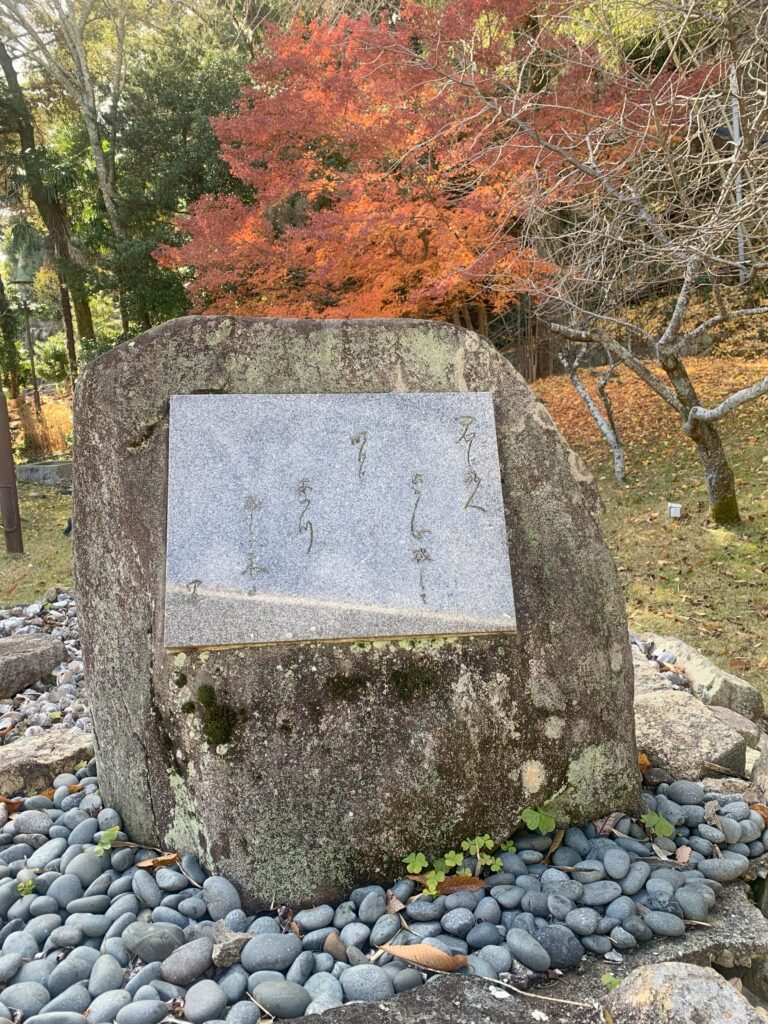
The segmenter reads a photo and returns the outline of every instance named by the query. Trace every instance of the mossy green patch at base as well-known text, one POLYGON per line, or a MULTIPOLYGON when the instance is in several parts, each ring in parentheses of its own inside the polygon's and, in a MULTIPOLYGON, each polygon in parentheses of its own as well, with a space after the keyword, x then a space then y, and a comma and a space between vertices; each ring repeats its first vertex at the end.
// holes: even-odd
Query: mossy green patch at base
POLYGON ((231 741, 233 731, 238 719, 238 713, 229 704, 219 702, 214 687, 209 684, 202 684, 198 690, 198 698, 201 708, 201 718, 203 732, 208 743, 214 748, 225 745, 231 741))
POLYGON ((369 681, 366 676, 359 674, 352 674, 348 675, 336 675, 328 677, 325 682, 325 687, 330 695, 335 698, 347 700, 353 699, 361 694, 367 686, 369 681))
POLYGON ((418 665, 409 665, 402 669, 395 670, 391 676, 391 682, 401 699, 409 702, 418 696, 422 696, 434 686, 437 681, 434 674, 418 665))

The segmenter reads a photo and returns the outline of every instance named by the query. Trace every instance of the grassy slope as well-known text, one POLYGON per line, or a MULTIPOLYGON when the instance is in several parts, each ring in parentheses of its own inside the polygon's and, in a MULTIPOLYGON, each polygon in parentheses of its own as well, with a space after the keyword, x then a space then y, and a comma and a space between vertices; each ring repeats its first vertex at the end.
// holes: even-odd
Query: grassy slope
POLYGON ((72 565, 71 538, 63 535, 62 531, 71 512, 71 495, 62 495, 52 488, 31 484, 23 484, 18 487, 22 532, 25 554, 20 556, 10 556, 0 552, 0 608, 29 603, 41 597, 47 588, 56 584, 67 587, 72 586, 72 565))
MULTIPOLYGON (((566 380, 555 377, 534 385, 568 440, 596 473, 605 507, 602 524, 624 582, 630 626, 679 637, 695 645, 714 660, 757 685, 768 695, 768 399, 743 407, 724 421, 722 433, 737 481, 744 525, 732 532, 710 526, 703 477, 693 446, 683 438, 676 415, 629 372, 619 372, 615 383, 609 386, 626 449, 629 481, 623 488, 614 483, 610 453, 591 418, 566 380), (677 522, 666 518, 667 500, 683 502, 685 517, 677 522)), ((735 382, 741 386, 768 374, 768 359, 762 356, 691 359, 691 372, 707 404, 715 403, 735 382)), ((586 371, 584 380, 593 383, 598 371, 586 371)))

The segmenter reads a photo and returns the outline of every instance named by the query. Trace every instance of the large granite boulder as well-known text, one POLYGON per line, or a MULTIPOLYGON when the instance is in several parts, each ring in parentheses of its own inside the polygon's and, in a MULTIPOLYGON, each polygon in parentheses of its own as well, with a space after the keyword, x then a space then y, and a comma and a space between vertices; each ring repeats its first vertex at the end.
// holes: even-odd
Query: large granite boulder
POLYGON ((49 676, 59 664, 68 660, 67 650, 62 641, 44 634, 13 636, 0 639, 0 698, 13 697, 22 690, 49 676))
POLYGON ((71 772, 78 765, 93 758, 94 746, 92 736, 75 729, 52 728, 39 736, 23 736, 11 743, 3 745, 0 757, 0 796, 11 797, 33 793, 50 787, 52 779, 60 773, 71 772))
POLYGON ((636 808, 638 795, 632 708, 632 667, 621 587, 596 519, 597 498, 590 474, 561 438, 550 416, 506 360, 481 338, 450 325, 412 321, 316 321, 191 317, 165 324, 109 352, 88 366, 78 381, 75 408, 75 565, 83 645, 97 739, 98 774, 105 799, 120 809, 132 838, 163 847, 198 851, 205 865, 235 880, 251 904, 276 898, 297 903, 339 897, 357 883, 388 880, 402 870, 401 857, 415 848, 436 856, 477 832, 507 836, 526 806, 550 805, 561 819, 587 820, 618 807, 636 808), (311 642, 170 651, 163 646, 169 401, 171 394, 244 394, 486 391, 493 399, 518 633, 346 642, 311 642))

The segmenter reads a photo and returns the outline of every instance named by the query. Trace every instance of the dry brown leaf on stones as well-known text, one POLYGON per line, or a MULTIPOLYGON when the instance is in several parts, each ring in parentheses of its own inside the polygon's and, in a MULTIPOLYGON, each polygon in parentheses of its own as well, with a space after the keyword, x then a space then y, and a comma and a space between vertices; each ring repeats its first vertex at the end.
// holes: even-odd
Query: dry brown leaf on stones
POLYGON ((678 847, 675 856, 676 861, 681 864, 685 864, 689 861, 692 850, 692 848, 686 845, 678 847))
POLYGON ((463 954, 449 954, 437 947, 424 945, 398 945, 382 944, 380 948, 395 957, 409 962, 424 969, 445 972, 451 972, 466 966, 469 958, 463 954))
POLYGON ((395 896, 391 890, 387 890, 386 895, 386 905, 385 912, 388 914, 394 914, 398 913, 405 908, 405 904, 395 896))
POLYGON ((616 825, 621 818, 624 817, 624 813, 617 811, 601 819, 594 820, 593 823, 597 831, 598 836, 605 836, 614 831, 616 825))
POLYGON ((650 760, 644 752, 638 750, 637 757, 637 761, 640 772, 643 774, 650 770, 651 766, 650 760))
POLYGON ((756 812, 760 814, 766 827, 768 827, 768 806, 760 803, 754 803, 749 805, 751 810, 755 810, 756 812))
POLYGON ((0 796, 0 804, 5 805, 10 815, 21 810, 24 804, 24 800, 16 800, 10 799, 0 796))
POLYGON ((462 891, 475 891, 487 888, 487 882, 480 878, 474 876, 456 875, 451 875, 444 879, 437 887, 438 893, 442 895, 448 895, 455 892, 462 891))
POLYGON ((552 841, 544 859, 545 863, 549 861, 554 852, 562 845, 565 833, 565 830, 559 829, 554 834, 552 841))
POLYGON ((704 806, 704 815, 706 823, 714 827, 718 827, 718 817, 719 805, 717 801, 712 800, 706 802, 704 806))
POLYGON ((178 852, 164 854, 138 862, 137 867, 145 869, 157 869, 165 867, 169 867, 177 863, 181 859, 178 852))

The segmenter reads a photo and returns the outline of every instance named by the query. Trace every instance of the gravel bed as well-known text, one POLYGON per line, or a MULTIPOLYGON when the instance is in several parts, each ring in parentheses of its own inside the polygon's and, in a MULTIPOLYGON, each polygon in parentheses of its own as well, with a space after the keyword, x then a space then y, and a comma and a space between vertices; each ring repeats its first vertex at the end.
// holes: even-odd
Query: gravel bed
POLYGON ((45 633, 62 640, 70 659, 60 665, 55 674, 55 681, 42 681, 7 700, 0 700, 0 735, 4 744, 10 743, 24 735, 32 736, 39 735, 50 729, 77 729, 86 732, 91 731, 75 601, 72 594, 52 587, 43 600, 26 606, 0 609, 0 636, 21 636, 45 633))
MULTIPOLYGON (((485 878, 483 890, 428 897, 408 878, 395 881, 388 891, 377 885, 359 887, 338 905, 250 914, 244 911, 237 890, 225 877, 207 875, 193 854, 162 866, 138 867, 157 854, 131 845, 95 852, 106 830, 123 827, 119 813, 101 802, 95 763, 52 780, 52 795, 25 796, 15 810, 0 803, 0 1023, 53 1024, 157 1024, 167 1016, 195 1023, 251 1024, 265 1012, 284 1019, 317 1014, 346 1002, 381 1000, 429 982, 435 975, 377 948, 383 944, 420 945, 468 957, 463 972, 528 988, 551 972, 575 969, 585 956, 616 963, 655 937, 675 937, 708 919, 723 884, 736 880, 768 847, 768 831, 760 814, 737 796, 708 791, 697 782, 677 781, 657 769, 646 775, 645 805, 675 826, 675 835, 650 840, 643 826, 626 816, 612 815, 600 834, 595 823, 567 829, 553 850, 553 836, 523 831, 513 837, 517 852, 498 852, 502 871, 485 878), (403 905, 392 913, 394 897, 403 905)), ((47 728, 85 727, 87 713, 72 597, 58 594, 48 609, 36 605, 0 619, 0 632, 58 628, 72 658, 53 684, 21 694, 13 703, 20 729, 46 729, 31 720, 48 703, 67 713, 47 728)))
POLYGON ((762 817, 737 796, 708 792, 696 782, 666 781, 643 794, 647 806, 676 824, 675 838, 656 838, 654 851, 643 828, 626 816, 610 821, 611 834, 599 835, 595 824, 566 830, 561 845, 546 858, 553 836, 524 832, 515 836, 516 852, 499 852, 503 870, 485 879, 484 890, 431 897, 417 895, 415 882, 401 878, 387 892, 377 884, 357 888, 343 902, 291 912, 287 907, 254 916, 243 911, 237 889, 223 877, 207 875, 195 857, 186 853, 179 862, 147 869, 136 865, 155 854, 132 846, 116 846, 97 856, 94 850, 107 829, 122 825, 118 812, 102 805, 94 761, 73 774, 53 779, 53 796, 27 796, 12 816, 0 805, 0 1023, 16 1014, 36 1024, 82 1024, 115 1021, 119 1024, 156 1024, 174 1010, 192 1024, 223 1020, 235 1024, 259 1020, 259 1006, 282 1019, 313 1015, 346 1002, 381 1000, 429 981, 429 973, 376 949, 380 944, 430 945, 447 953, 468 955, 463 972, 530 985, 549 971, 575 969, 585 955, 616 962, 656 936, 681 937, 691 922, 706 922, 723 884, 737 879, 768 844, 762 817), (405 905, 398 913, 386 913, 392 894, 405 905), (682 846, 684 864, 674 859, 682 846))

